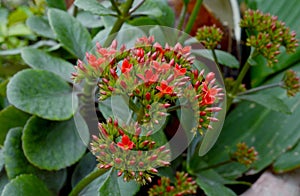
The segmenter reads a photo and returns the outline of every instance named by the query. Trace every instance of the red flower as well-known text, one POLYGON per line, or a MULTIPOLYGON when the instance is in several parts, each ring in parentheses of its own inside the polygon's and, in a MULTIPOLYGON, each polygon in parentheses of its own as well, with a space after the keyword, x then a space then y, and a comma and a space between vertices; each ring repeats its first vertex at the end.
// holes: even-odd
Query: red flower
POLYGON ((202 94, 202 98, 201 105, 208 105, 213 104, 216 98, 217 92, 218 94, 218 89, 214 88, 209 89, 207 86, 207 85, 204 81, 203 83, 202 94))
POLYGON ((100 68, 100 66, 107 60, 104 58, 100 58, 96 59, 98 58, 92 54, 86 53, 86 58, 89 64, 96 69, 99 68, 100 68))
POLYGON ((148 70, 146 70, 144 75, 140 74, 138 74, 136 75, 140 78, 146 83, 150 85, 150 84, 155 83, 158 79, 158 75, 153 73, 154 72, 150 69, 148 70))
POLYGON ((185 75, 186 71, 186 68, 180 68, 182 67, 177 64, 175 65, 174 74, 175 79, 178 75, 179 76, 185 75))
POLYGON ((126 73, 131 71, 130 70, 132 69, 132 64, 129 63, 127 59, 124 59, 122 65, 121 69, 122 73, 126 73))
POLYGON ((164 73, 169 70, 171 66, 169 64, 165 63, 164 63, 160 65, 157 61, 153 61, 153 68, 159 73, 164 73))
POLYGON ((164 95, 165 94, 172 94, 173 92, 173 87, 167 85, 169 84, 164 80, 160 83, 160 86, 156 86, 156 89, 160 91, 160 93, 164 95))
POLYGON ((125 150, 129 150, 133 148, 134 146, 134 144, 127 135, 124 134, 122 137, 122 138, 121 142, 118 142, 117 145, 121 148, 125 150))

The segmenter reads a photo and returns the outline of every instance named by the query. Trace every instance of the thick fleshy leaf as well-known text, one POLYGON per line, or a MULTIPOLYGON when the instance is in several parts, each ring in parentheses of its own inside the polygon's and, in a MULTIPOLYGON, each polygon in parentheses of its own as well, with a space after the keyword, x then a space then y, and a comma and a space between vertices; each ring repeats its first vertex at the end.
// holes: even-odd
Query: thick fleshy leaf
POLYGON ((72 175, 72 179, 71 182, 73 189, 77 183, 86 176, 93 171, 97 164, 96 157, 90 152, 86 154, 85 155, 80 161, 76 167, 72 175))
POLYGON ((278 157, 274 163, 273 164, 273 170, 277 173, 287 172, 293 170, 297 168, 300 168, 300 143, 299 143, 290 150, 278 157))
POLYGON ((76 6, 84 10, 89 11, 95 14, 102 15, 107 15, 116 14, 113 11, 103 6, 99 1, 95 0, 88 0, 90 1, 82 0, 76 0, 75 3, 76 6))
POLYGON ((64 0, 46 0, 47 3, 49 7, 53 8, 57 8, 62 10, 66 10, 66 6, 65 2, 67 1, 64 0))
MULTIPOLYGON (((162 12, 160 9, 162 3, 159 4, 152 0, 147 0, 149 1, 145 1, 136 11, 131 14, 134 15, 146 15, 154 17, 161 17, 163 13, 162 12)), ((131 7, 135 7, 136 6, 135 4, 131 7)))
POLYGON ((60 76, 65 80, 69 82, 71 82, 71 73, 75 72, 74 66, 70 63, 60 58, 54 57, 45 52, 42 51, 37 49, 31 48, 25 48, 24 50, 23 48, 21 55, 25 62, 30 66, 35 69, 41 69, 46 70, 50 72, 52 72, 60 76))
POLYGON ((2 191, 2 196, 16 196, 20 195, 25 196, 29 196, 38 195, 49 196, 53 195, 51 193, 43 182, 37 177, 31 174, 23 174, 14 179, 7 184, 4 188, 3 193, 2 191))
MULTIPOLYGON (((234 56, 229 53, 219 50, 215 50, 215 51, 217 58, 218 62, 223 65, 232 68, 239 68, 239 61, 234 56)), ((196 54, 211 60, 214 61, 213 55, 211 50, 201 49, 197 50, 193 50, 192 53, 196 54)))
POLYGON ((110 174, 107 177, 104 182, 99 191, 100 195, 105 195, 118 196, 122 195, 120 193, 120 189, 118 185, 118 179, 117 181, 118 176, 117 175, 117 171, 115 170, 111 170, 110 174), (112 190, 114 191, 111 191, 112 190))
MULTIPOLYGON (((300 113, 300 94, 292 98, 287 98, 286 93, 283 89, 280 88, 276 89, 269 89, 264 91, 263 94, 269 94, 282 98, 292 111, 292 115, 288 115, 270 110, 258 105, 259 104, 243 102, 239 104, 227 117, 222 131, 218 141, 214 147, 203 159, 205 161, 210 165, 216 164, 228 159, 228 153, 223 150, 227 147, 233 150, 238 142, 244 142, 249 146, 254 146, 259 155, 258 160, 254 163, 252 173, 257 173, 272 163, 277 157, 296 144, 300 138, 300 131, 299 133, 300 123, 299 119, 300 113)), ((218 171, 227 176, 236 177, 241 176, 247 169, 246 167, 235 164, 227 164, 226 166, 220 167, 219 166, 218 171)), ((269 81, 269 83, 275 83, 280 81, 283 74, 276 75, 276 77, 269 81)), ((292 68, 299 73, 300 71, 300 67, 299 64, 292 68)))
POLYGON ((0 111, 0 145, 3 145, 5 138, 9 130, 10 129, 14 127, 23 127, 27 121, 29 119, 30 115, 26 113, 19 110, 13 106, 12 105, 0 111))
POLYGON ((4 164, 4 159, 3 150, 1 147, 0 152, 0 173, 2 171, 4 164))
POLYGON ((22 143, 21 139, 22 133, 22 128, 12 128, 9 132, 5 141, 4 150, 4 154, 5 168, 9 179, 13 179, 18 176, 22 174, 33 174, 39 177, 46 184, 49 189, 57 194, 64 184, 66 179, 66 170, 54 171, 49 171, 41 170, 35 167, 29 163, 24 154, 22 148, 22 143))
POLYGON ((72 89, 67 82, 57 75, 53 73, 43 70, 36 70, 28 69, 19 72, 11 79, 7 87, 7 95, 9 102, 19 109, 46 119, 53 120, 63 120, 71 118, 75 109, 77 109, 72 107, 77 105, 77 100, 75 96, 72 100, 72 89))
POLYGON ((81 11, 77 14, 76 19, 84 25, 82 26, 84 26, 88 28, 93 28, 102 27, 103 25, 103 23, 99 17, 100 16, 95 15, 90 12, 86 11, 81 11))
POLYGON ((287 105, 284 102, 284 101, 275 96, 267 94, 247 94, 249 95, 244 95, 238 96, 238 99, 249 101, 259 104, 267 108, 275 111, 282 112, 287 114, 291 114, 291 112, 287 105))
MULTIPOLYGON (((87 125, 83 126, 78 130, 73 118, 67 121, 57 122, 44 120, 37 117, 31 117, 28 122, 24 128, 22 137, 24 154, 29 161, 34 165, 40 168, 48 170, 58 170, 64 168, 73 164, 79 160, 83 155, 85 153, 87 140, 86 140, 89 136, 87 125)), ((84 121, 80 122, 75 122, 84 124, 84 121)))
POLYGON ((85 55, 85 53, 89 51, 92 47, 90 34, 89 33, 87 29, 77 20, 69 14, 66 12, 60 10, 54 9, 50 9, 48 12, 48 16, 50 23, 50 25, 55 33, 56 33, 57 38, 61 43, 65 49, 78 58, 83 59, 85 55))
MULTIPOLYGON (((288 4, 285 4, 285 2, 280 0, 265 1, 259 0, 261 1, 257 1, 257 7, 263 12, 278 16, 278 19, 286 23, 289 28, 297 32, 296 38, 299 39, 300 37, 300 27, 298 22, 299 18, 300 7, 298 5, 298 0, 290 0, 288 4)), ((278 58, 279 62, 272 68, 268 68, 264 63, 258 66, 252 67, 251 72, 252 77, 254 80, 254 85, 256 86, 260 84, 270 75, 282 70, 286 69, 294 64, 299 61, 300 57, 300 47, 298 47, 297 52, 293 54, 288 54, 284 51, 280 54, 278 58)))
POLYGON ((236 194, 230 189, 226 187, 220 183, 213 181, 209 179, 205 178, 201 176, 199 176, 196 180, 197 183, 205 193, 208 196, 214 196, 218 195, 227 196, 236 196, 236 194))
POLYGON ((50 26, 49 21, 45 18, 41 16, 37 16, 33 15, 28 18, 26 22, 26 25, 30 27, 30 29, 39 35, 47 38, 54 39, 55 39, 55 35, 50 26))

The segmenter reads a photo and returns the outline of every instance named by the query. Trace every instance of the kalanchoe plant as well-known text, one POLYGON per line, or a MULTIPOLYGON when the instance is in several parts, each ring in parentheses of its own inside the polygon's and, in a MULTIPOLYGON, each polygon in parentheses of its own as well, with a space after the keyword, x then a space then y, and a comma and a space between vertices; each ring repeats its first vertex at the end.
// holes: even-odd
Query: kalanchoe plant
POLYGON ((219 28, 214 25, 212 26, 204 26, 200 28, 197 30, 196 39, 201 43, 208 49, 215 49, 220 43, 222 39, 223 33, 220 28, 219 28))
POLYGON ((299 77, 298 77, 296 72, 292 70, 287 70, 289 71, 286 71, 284 76, 282 80, 283 82, 282 88, 286 89, 288 97, 289 96, 295 96, 296 94, 296 93, 300 92, 300 81, 299 77))
POLYGON ((119 176, 123 175, 124 180, 128 181, 132 179, 142 184, 147 182, 151 182, 151 175, 157 173, 156 167, 167 166, 170 164, 170 150, 164 146, 157 146, 155 141, 150 137, 153 132, 158 130, 162 132, 165 130, 158 128, 164 124, 169 113, 182 107, 190 107, 197 122, 190 131, 193 136, 197 133, 203 134, 213 128, 209 123, 218 121, 214 114, 222 109, 216 105, 223 100, 223 89, 216 84, 215 74, 212 72, 205 74, 205 71, 196 69, 193 65, 194 58, 191 55, 189 46, 184 47, 179 43, 172 47, 167 44, 163 47, 158 43, 154 41, 154 37, 150 36, 138 38, 134 48, 128 49, 123 45, 118 51, 116 42, 115 40, 109 48, 103 48, 97 43, 96 54, 86 53, 86 64, 79 60, 76 67, 77 72, 72 74, 74 81, 78 82, 85 79, 98 81, 99 95, 99 102, 103 101, 113 96, 120 96, 128 102, 128 107, 131 111, 130 115, 128 119, 113 119, 109 118, 106 123, 99 123, 99 136, 93 136, 93 141, 91 144, 91 150, 97 157, 100 169, 113 167, 115 169, 119 170, 119 176), (185 98, 186 102, 180 105, 176 102, 181 98, 185 98))

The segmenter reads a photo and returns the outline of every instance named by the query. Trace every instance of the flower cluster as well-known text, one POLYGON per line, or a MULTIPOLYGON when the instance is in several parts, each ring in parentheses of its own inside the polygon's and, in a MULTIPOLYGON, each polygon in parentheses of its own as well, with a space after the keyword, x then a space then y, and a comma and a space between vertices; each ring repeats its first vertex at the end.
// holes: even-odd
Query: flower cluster
POLYGON ((151 176, 157 173, 155 167, 168 166, 170 163, 170 154, 168 149, 164 146, 156 148, 156 142, 150 138, 151 132, 149 132, 143 135, 143 131, 137 123, 134 125, 127 125, 119 126, 118 121, 109 118, 106 123, 99 123, 98 127, 100 132, 98 136, 93 135, 93 140, 91 144, 91 151, 97 158, 98 163, 99 161, 98 167, 107 169, 113 167, 118 170, 119 177, 123 174, 124 181, 128 181, 133 179, 137 182, 143 184, 147 182, 151 182, 151 176))
POLYGON ((250 149, 244 142, 242 143, 238 143, 237 146, 237 150, 235 152, 231 154, 231 160, 237 161, 238 162, 246 166, 249 166, 254 163, 257 159, 258 154, 254 147, 250 147, 250 149))
POLYGON ((205 47, 209 49, 213 49, 217 47, 217 45, 221 42, 223 34, 223 32, 218 28, 214 25, 212 26, 204 26, 200 28, 197 30, 196 39, 202 43, 205 47))
POLYGON ((248 39, 246 44, 255 48, 258 53, 264 56, 267 60, 269 67, 278 62, 276 56, 281 53, 279 49, 281 45, 286 48, 286 51, 290 53, 295 52, 296 48, 298 45, 298 40, 295 38, 297 34, 293 31, 291 32, 289 28, 286 26, 284 22, 279 21, 277 17, 269 14, 265 14, 258 10, 256 11, 251 10, 247 10, 244 15, 244 19, 240 21, 240 26, 246 28, 249 35, 248 39))
POLYGON ((300 92, 300 78, 298 77, 296 72, 292 70, 287 70, 289 71, 286 71, 284 76, 282 80, 283 82, 283 88, 287 90, 287 96, 295 96, 296 94, 296 93, 300 92))
POLYGON ((92 152, 97 156, 100 168, 106 168, 113 167, 119 170, 120 175, 124 174, 124 179, 129 180, 133 179, 141 183, 145 183, 151 180, 151 174, 156 172, 156 167, 169 165, 169 156, 168 151, 165 146, 157 147, 155 141, 149 136, 155 131, 163 131, 162 128, 166 121, 167 116, 174 108, 179 109, 183 107, 191 107, 193 113, 197 122, 191 132, 194 135, 197 130, 202 134, 207 130, 212 128, 210 122, 219 120, 213 116, 222 109, 218 105, 223 98, 222 88, 217 84, 214 73, 210 72, 205 75, 205 71, 196 69, 193 65, 195 59, 191 55, 191 46, 184 47, 178 43, 173 47, 167 44, 163 47, 158 43, 154 41, 154 37, 142 37, 137 40, 134 48, 128 49, 123 45, 119 50, 115 40, 109 48, 102 48, 98 43, 96 53, 86 53, 86 63, 79 60, 76 67, 77 72, 72 75, 75 82, 80 82, 81 80, 92 81, 97 81, 99 100, 100 102, 114 96, 118 96, 124 98, 128 107, 132 113, 127 120, 119 119, 119 123, 110 119, 105 123, 100 123, 99 126, 100 135, 93 137, 92 148, 92 152), (187 102, 178 105, 179 99, 183 99, 187 102))
POLYGON ((155 185, 151 188, 149 189, 148 194, 150 196, 156 196, 160 195, 171 196, 180 196, 188 194, 195 194, 196 192, 197 186, 195 181, 185 173, 183 172, 176 172, 176 175, 174 185, 171 185, 170 180, 168 177, 162 177, 162 178, 158 180, 157 185, 155 185))

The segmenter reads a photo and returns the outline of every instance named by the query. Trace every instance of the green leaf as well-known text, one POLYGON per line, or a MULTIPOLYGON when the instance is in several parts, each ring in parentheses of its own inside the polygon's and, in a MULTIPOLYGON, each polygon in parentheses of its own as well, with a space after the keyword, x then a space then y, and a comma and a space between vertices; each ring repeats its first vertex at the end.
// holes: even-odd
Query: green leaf
POLYGON ((50 25, 57 36, 57 38, 61 43, 65 49, 78 58, 84 59, 85 53, 92 49, 91 38, 89 33, 87 29, 77 20, 69 14, 66 12, 60 10, 54 9, 50 9, 48 13, 48 17, 50 22, 50 25))
POLYGON ((287 114, 291 114, 291 110, 289 108, 284 102, 284 101, 273 95, 259 93, 257 94, 251 94, 243 95, 236 97, 239 99, 253 102, 261 105, 267 108, 275 111, 282 112, 287 114))
POLYGON ((45 52, 42 51, 37 49, 31 48, 24 48, 21 53, 22 57, 26 63, 30 66, 35 69, 39 69, 48 70, 46 71, 52 72, 60 76, 65 80, 69 82, 72 82, 71 77, 71 73, 75 72, 75 70, 74 66, 70 63, 60 58, 54 57, 45 52))
POLYGON ((19 176, 8 183, 4 188, 2 194, 2 196, 31 196, 35 195, 52 196, 51 192, 47 189, 46 185, 37 177, 31 174, 25 174, 19 176))
MULTIPOLYGON (((219 50, 215 50, 216 55, 219 63, 228 67, 233 68, 239 68, 239 61, 234 56, 229 53, 219 50)), ((204 49, 200 49, 198 50, 193 50, 192 53, 196 55, 199 55, 206 58, 211 60, 214 61, 213 55, 211 50, 204 49)))
MULTIPOLYGON (((244 142, 249 146, 253 146, 258 153, 259 159, 255 162, 251 171, 252 174, 257 173, 261 171, 268 166, 287 149, 296 144, 300 138, 300 123, 299 119, 300 113, 300 94, 292 98, 287 98, 286 93, 283 89, 278 88, 274 89, 269 89, 264 91, 264 94, 268 94, 282 98, 291 110, 293 113, 288 115, 265 108, 255 103, 243 102, 237 105, 237 106, 227 117, 222 131, 218 141, 212 150, 207 155, 203 157, 203 161, 207 161, 208 165, 213 165, 222 162, 228 158, 228 153, 223 150, 227 147, 231 149, 235 149, 238 142, 244 142)), ((246 167, 235 164, 227 164, 226 166, 220 167, 216 170, 224 176, 235 178, 242 175, 247 169, 246 167)), ((281 73, 267 83, 273 84, 280 81, 284 73, 281 73)), ((293 66, 294 71, 300 72, 300 64, 293 66)))
POLYGON ((45 18, 41 16, 37 16, 33 15, 34 16, 31 16, 27 19, 26 24, 30 29, 39 35, 47 38, 54 39, 55 39, 55 37, 54 33, 51 28, 48 20, 45 18))
POLYGON ((90 1, 82 0, 76 0, 74 4, 78 7, 84 10, 89 11, 95 14, 100 15, 102 16, 107 15, 115 14, 115 12, 103 6, 99 1, 95 0, 88 0, 90 1))
POLYGON ((300 144, 298 141, 298 144, 291 149, 289 150, 285 153, 279 156, 273 164, 273 171, 277 173, 289 172, 290 171, 296 169, 300 167, 300 144))
POLYGON ((76 184, 86 176, 93 171, 97 164, 96 157, 90 152, 86 154, 85 155, 80 161, 76 167, 72 175, 72 178, 71 183, 73 188, 74 188, 76 184))
POLYGON ((122 195, 120 193, 120 189, 118 185, 118 181, 117 170, 112 170, 105 180, 103 184, 99 190, 100 195, 118 196, 122 195))
POLYGON ((8 106, 8 107, 0 111, 0 145, 3 145, 4 143, 5 138, 9 130, 10 129, 14 127, 20 127, 24 126, 28 119, 29 119, 30 115, 26 113, 19 110, 13 106, 8 106))
POLYGON ((80 21, 83 25, 84 26, 88 28, 93 28, 102 27, 103 25, 103 23, 99 17, 100 16, 95 15, 90 12, 86 11, 81 11, 77 14, 76 18, 79 22, 80 21))
MULTIPOLYGON (((163 15, 162 11, 160 9, 162 3, 160 2, 159 4, 152 0, 147 0, 149 1, 145 1, 136 11, 132 13, 132 16, 141 15, 146 15, 159 18, 160 17, 163 15)), ((135 5, 131 6, 133 7, 137 6, 135 5)))
POLYGON ((76 108, 72 107, 76 106, 78 101, 76 96, 72 97, 72 89, 67 82, 66 82, 60 77, 53 73, 43 70, 37 70, 27 69, 19 72, 13 76, 9 83, 7 87, 7 95, 9 102, 18 108, 26 112, 39 116, 39 117, 51 120, 63 120, 71 118, 76 108))
MULTIPOLYGON (((73 164, 79 160, 83 155, 85 153, 87 141, 86 138, 89 138, 87 125, 83 126, 79 125, 85 129, 80 128, 78 130, 73 118, 67 121, 57 122, 44 120, 34 116, 35 117, 30 118, 28 122, 24 128, 22 137, 24 154, 29 161, 34 165, 42 169, 51 170, 58 170, 64 168, 73 164), (80 136, 84 135, 84 137, 80 136)), ((84 123, 83 119, 81 122, 75 122, 78 123, 84 123)))
POLYGON ((200 177, 197 177, 196 182, 203 190, 207 196, 215 196, 219 195, 226 196, 236 196, 236 194, 230 189, 219 183, 206 178, 202 176, 198 176, 200 177))
POLYGON ((46 0, 46 1, 48 5, 48 7, 62 9, 60 10, 65 10, 67 9, 66 6, 65 0, 46 0))
POLYGON ((24 24, 22 23, 18 23, 14 25, 10 27, 9 27, 8 31, 8 35, 11 36, 27 36, 32 35, 32 33, 30 29, 24 24))
POLYGON ((7 172, 8 178, 13 179, 22 174, 33 174, 37 176, 42 180, 43 180, 47 187, 55 193, 58 193, 64 184, 66 179, 66 170, 54 171, 49 171, 41 170, 35 167, 29 163, 24 154, 22 148, 22 143, 21 139, 22 133, 22 128, 12 128, 9 132, 6 138, 4 148, 4 152, 5 168, 7 172))

